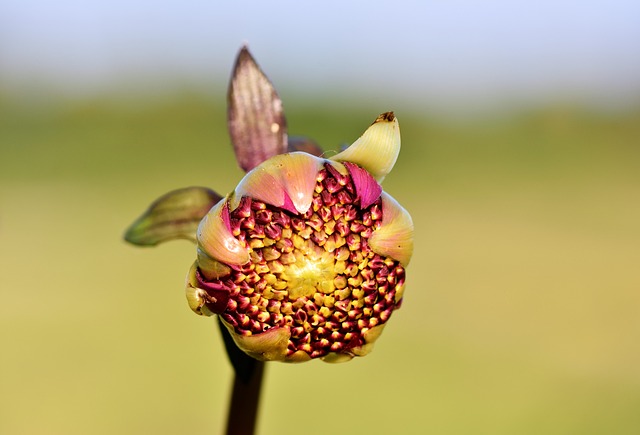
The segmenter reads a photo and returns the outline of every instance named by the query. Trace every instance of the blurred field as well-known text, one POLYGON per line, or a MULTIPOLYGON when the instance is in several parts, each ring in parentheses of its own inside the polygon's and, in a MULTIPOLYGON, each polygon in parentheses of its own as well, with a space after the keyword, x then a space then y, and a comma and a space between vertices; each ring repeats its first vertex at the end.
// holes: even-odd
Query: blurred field
MULTIPOLYGON (((403 149, 395 170, 385 179, 385 188, 412 212, 416 228, 416 252, 408 271, 408 285, 403 308, 394 314, 373 355, 345 364, 269 365, 259 424, 261 434, 387 434, 638 434, 640 423, 640 113, 594 113, 567 106, 473 120, 437 120, 424 113, 393 106, 402 126, 403 149)), ((121 232, 154 199, 170 189, 205 184, 225 193, 240 179, 226 135, 225 108, 192 96, 131 105, 108 100, 31 106, 0 99, 0 434, 211 434, 222 429, 231 374, 213 320, 193 316, 184 299, 182 281, 195 253, 189 242, 177 242, 149 250, 124 245, 121 232)), ((293 102, 287 104, 290 133, 311 135, 328 150, 353 141, 386 106, 349 110, 293 102)))

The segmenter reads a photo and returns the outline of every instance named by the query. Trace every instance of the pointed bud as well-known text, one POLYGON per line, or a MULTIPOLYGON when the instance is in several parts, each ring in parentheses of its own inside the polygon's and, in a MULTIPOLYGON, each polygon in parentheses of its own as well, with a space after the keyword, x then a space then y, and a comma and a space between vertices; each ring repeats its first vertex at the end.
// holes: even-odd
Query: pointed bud
POLYGON ((286 152, 287 148, 287 127, 281 100, 272 84, 256 63, 246 47, 243 47, 239 53, 234 67, 228 93, 228 123, 230 135, 238 163, 243 170, 248 171, 271 157, 286 152))
POLYGON ((398 121, 393 112, 387 112, 380 115, 358 140, 345 150, 330 159, 337 161, 346 161, 354 163, 365 169, 379 182, 391 171, 399 154, 401 141, 398 121))
POLYGON ((381 255, 388 256, 399 261, 405 268, 409 263, 413 250, 413 224, 410 214, 392 197, 383 191, 382 196, 382 224, 380 228, 374 231, 369 240, 369 245, 373 251, 381 255))
POLYGON ((202 187, 190 187, 169 192, 153 202, 143 215, 138 218, 127 230, 124 237, 127 242, 137 245, 152 246, 173 239, 187 239, 195 242, 198 224, 212 206, 223 198, 210 189, 202 187))

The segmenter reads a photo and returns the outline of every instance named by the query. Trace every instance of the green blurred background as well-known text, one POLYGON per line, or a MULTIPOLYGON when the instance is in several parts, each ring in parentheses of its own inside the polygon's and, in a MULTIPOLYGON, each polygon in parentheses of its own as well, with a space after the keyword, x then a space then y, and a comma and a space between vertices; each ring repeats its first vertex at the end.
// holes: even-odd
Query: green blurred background
MULTIPOLYGON (((416 229, 416 250, 408 271, 406 298, 371 355, 339 366, 315 362, 298 365, 269 364, 259 420, 259 434, 333 433, 372 434, 637 434, 640 430, 640 114, 638 93, 624 92, 624 104, 601 103, 587 91, 585 100, 552 91, 526 104, 508 104, 509 89, 491 89, 486 100, 455 95, 457 106, 428 104, 410 97, 421 81, 411 81, 404 95, 378 93, 374 67, 371 81, 346 93, 314 80, 289 87, 286 72, 269 73, 273 60, 256 49, 252 51, 282 92, 291 134, 308 134, 330 151, 355 140, 381 111, 395 110, 401 125, 403 148, 395 168, 383 186, 412 213, 416 229)), ((222 432, 232 374, 214 321, 193 315, 183 294, 184 276, 195 256, 192 244, 180 241, 150 249, 130 247, 121 240, 124 229, 159 195, 176 188, 201 184, 228 193, 242 175, 235 163, 226 130, 225 75, 210 80, 160 79, 143 68, 139 74, 164 86, 136 93, 136 80, 90 81, 79 94, 71 83, 37 81, 31 76, 5 76, 0 97, 0 434, 205 434, 222 432)), ((240 36, 230 42, 218 41, 221 53, 234 53, 242 41, 240 36)), ((259 45, 270 33, 251 22, 251 36, 259 45)), ((398 59, 409 59, 416 54, 399 49, 398 59)), ((425 35, 404 30, 400 35, 418 39, 425 35)), ((218 66, 229 72, 233 54, 218 66)), ((198 55, 205 58, 218 47, 210 45, 198 55)), ((319 39, 314 33, 300 36, 305 43, 319 39)), ((278 46, 285 63, 287 47, 278 46)), ((294 68, 294 58, 280 69, 294 68)), ((366 49, 358 42, 351 49, 366 49)))

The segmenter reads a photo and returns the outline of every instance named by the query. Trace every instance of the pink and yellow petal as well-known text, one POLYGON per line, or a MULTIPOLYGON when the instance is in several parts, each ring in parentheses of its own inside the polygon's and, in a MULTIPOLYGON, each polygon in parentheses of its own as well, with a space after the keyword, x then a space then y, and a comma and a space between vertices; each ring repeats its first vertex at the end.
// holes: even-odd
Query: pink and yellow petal
POLYGON ((210 258, 219 262, 231 265, 241 265, 247 263, 250 259, 248 248, 241 242, 235 238, 231 232, 229 221, 229 213, 227 201, 221 201, 214 206, 201 222, 198 228, 197 236, 198 242, 201 252, 210 258))
MULTIPOLYGON (((230 211, 236 210, 243 196, 247 196, 277 207, 282 207, 285 203, 285 198, 286 192, 277 176, 268 166, 263 164, 257 167, 245 175, 231 196, 229 202, 230 211)), ((295 209, 290 211, 295 212, 295 209)))
POLYGON ((318 173, 323 164, 324 160, 306 153, 295 152, 276 156, 263 163, 247 174, 237 187, 231 200, 231 210, 235 210, 243 196, 247 196, 277 207, 283 208, 293 213, 305 213, 309 208, 312 201, 318 173))
POLYGON ((300 213, 305 213, 311 205, 317 180, 317 175, 324 162, 323 159, 318 158, 302 152, 296 152, 277 156, 274 160, 273 164, 278 167, 281 181, 296 209, 300 213))

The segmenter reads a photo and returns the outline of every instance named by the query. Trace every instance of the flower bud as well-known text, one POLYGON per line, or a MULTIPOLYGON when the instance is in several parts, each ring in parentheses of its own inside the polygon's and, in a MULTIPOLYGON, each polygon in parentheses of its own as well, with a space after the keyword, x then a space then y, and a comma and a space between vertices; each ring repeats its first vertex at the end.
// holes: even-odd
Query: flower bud
POLYGON ((214 206, 201 222, 197 233, 198 257, 187 278, 187 298, 190 306, 196 313, 204 315, 218 314, 238 346, 249 355, 257 359, 296 362, 317 358, 330 362, 340 362, 369 353, 392 313, 401 304, 405 279, 405 268, 411 257, 413 228, 410 216, 393 198, 383 192, 378 182, 393 167, 400 144, 398 125, 392 113, 382 114, 354 145, 331 159, 325 159, 301 152, 278 155, 263 162, 247 173, 234 192, 214 206))

